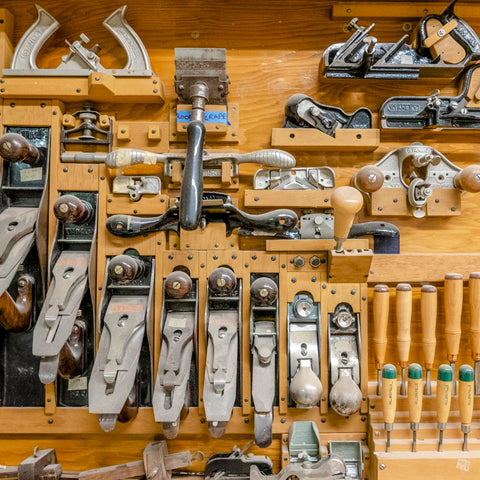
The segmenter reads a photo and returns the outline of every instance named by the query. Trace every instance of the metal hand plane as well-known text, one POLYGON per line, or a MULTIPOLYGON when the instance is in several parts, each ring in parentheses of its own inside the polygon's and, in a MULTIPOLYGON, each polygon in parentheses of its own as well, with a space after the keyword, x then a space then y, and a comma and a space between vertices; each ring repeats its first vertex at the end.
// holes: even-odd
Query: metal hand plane
POLYGON ((334 44, 325 49, 322 60, 324 76, 335 78, 369 78, 392 79, 415 79, 419 77, 456 77, 470 62, 480 58, 480 41, 474 30, 463 20, 456 16, 454 12, 455 0, 447 8, 441 15, 429 14, 421 19, 409 40, 407 34, 395 43, 377 43, 377 39, 369 35, 375 24, 367 28, 357 25, 357 17, 349 23, 349 30, 355 31, 347 42, 334 44))
POLYGON ((418 96, 404 97, 391 97, 381 106, 381 122, 382 128, 474 128, 480 128, 480 110, 478 106, 480 97, 480 64, 475 64, 466 71, 463 80, 463 86, 459 95, 455 97, 440 97, 438 89, 427 97, 418 96))
POLYGON ((335 137, 335 129, 346 128, 365 129, 372 128, 372 114, 370 110, 363 107, 358 109, 353 113, 349 115, 338 107, 321 104, 307 96, 302 94, 295 94, 289 98, 286 104, 283 128, 315 128, 330 136, 335 137))
MULTIPOLYGON (((203 193, 201 209, 202 223, 205 227, 208 223, 225 223, 227 236, 231 235, 234 229, 240 228, 247 236, 249 232, 259 234, 291 237, 292 233, 296 232, 296 225, 298 218, 294 211, 287 209, 279 209, 256 215, 248 214, 240 210, 233 204, 230 195, 215 192, 203 193)), ((178 201, 170 208, 162 215, 151 217, 139 217, 119 214, 111 216, 106 223, 107 230, 114 235, 124 237, 133 237, 159 231, 174 231, 178 233, 180 229, 178 201)))
POLYGON ((144 45, 137 34, 124 18, 126 6, 121 7, 116 10, 102 23, 113 35, 123 48, 127 56, 127 63, 123 68, 115 69, 105 69, 100 62, 100 58, 97 54, 99 47, 96 43, 91 49, 86 49, 84 45, 90 41, 88 37, 82 33, 79 40, 72 42, 66 41, 70 51, 67 55, 63 56, 60 65, 53 69, 39 69, 36 64, 36 57, 41 48, 59 27, 59 22, 44 9, 36 5, 38 17, 35 23, 28 29, 20 40, 15 51, 10 69, 3 69, 3 75, 20 76, 88 76, 93 72, 103 72, 114 76, 149 77, 153 76, 147 51, 144 45))

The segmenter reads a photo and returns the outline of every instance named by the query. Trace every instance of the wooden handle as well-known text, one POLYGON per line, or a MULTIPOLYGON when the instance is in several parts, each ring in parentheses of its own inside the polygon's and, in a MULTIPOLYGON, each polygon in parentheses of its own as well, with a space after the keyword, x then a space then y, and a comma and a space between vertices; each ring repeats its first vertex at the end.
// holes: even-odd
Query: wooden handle
POLYGON ((360 210, 363 204, 363 198, 361 193, 353 187, 345 186, 335 189, 331 196, 331 202, 334 212, 334 237, 337 242, 345 240, 347 238, 356 213, 360 210))
POLYGON ((396 291, 396 306, 397 328, 397 342, 400 364, 402 367, 406 367, 408 363, 409 357, 411 338, 410 333, 412 309, 412 289, 410 285, 405 283, 397 284, 396 291))
POLYGON ((415 423, 419 423, 421 418, 423 393, 422 367, 416 363, 412 363, 408 369, 408 399, 410 422, 415 423))
POLYGON ((385 423, 394 423, 396 410, 397 390, 397 374, 396 367, 391 364, 386 364, 382 370, 382 406, 385 423))
POLYGON ((69 379, 80 376, 85 370, 85 343, 86 325, 84 320, 76 319, 70 335, 66 342, 60 351, 59 356, 59 361, 58 372, 61 377, 65 379, 69 379))
POLYGON ((471 193, 475 193, 480 192, 480 166, 476 165, 470 165, 465 168, 460 172, 456 174, 454 181, 455 186, 460 189, 471 193))
POLYGON ((361 168, 357 173, 354 178, 354 185, 360 190, 364 192, 371 193, 378 191, 383 185, 384 181, 384 175, 382 171, 378 167, 369 165, 361 168))
POLYGON ((0 325, 6 330, 12 332, 25 332, 29 330, 32 321, 33 303, 33 290, 35 282, 34 278, 27 274, 19 277, 17 283, 17 296, 15 302, 12 298, 9 292, 5 291, 0 297, 0 325))
POLYGON ((191 290, 192 286, 192 280, 188 274, 182 271, 178 270, 173 272, 169 274, 165 280, 165 291, 167 295, 173 298, 181 298, 188 294, 191 290))
POLYGON ((445 303, 445 330, 447 345, 447 357, 449 361, 456 361, 459 350, 461 334, 461 322, 463 298, 463 275, 456 273, 449 273, 445 275, 445 293, 444 297, 445 303))
POLYGON ((235 290, 237 283, 236 277, 234 272, 230 269, 226 267, 219 267, 213 271, 210 275, 208 279, 208 284, 210 292, 215 295, 223 296, 227 295, 231 293, 235 290))
POLYGON ((424 285, 421 290, 421 309, 422 327, 423 335, 422 339, 424 356, 425 356, 425 365, 427 369, 431 369, 433 366, 435 354, 436 342, 436 331, 437 309, 437 289, 431 285, 424 285))
POLYGON ((377 370, 382 368, 384 364, 387 344, 387 330, 389 311, 389 299, 390 291, 387 285, 376 285, 374 289, 373 304, 374 336, 373 338, 375 354, 376 366, 377 370))
POLYGON ((436 397, 437 411, 437 421, 440 423, 446 423, 448 419, 451 401, 452 385, 453 373, 450 365, 442 364, 438 369, 436 397))
POLYGON ((130 282, 141 275, 144 269, 144 263, 140 258, 129 255, 118 255, 111 259, 108 265, 108 275, 110 279, 120 284, 125 284, 130 282))
POLYGON ((21 162, 32 165, 36 163, 40 156, 37 148, 29 143, 22 135, 15 133, 8 133, 0 138, 0 155, 4 160, 12 163, 21 162))
POLYGON ((278 296, 278 287, 276 283, 271 278, 267 277, 260 277, 253 281, 250 288, 251 297, 252 301, 256 306, 260 306, 271 305, 277 300, 278 296))
POLYGON ((471 423, 472 419, 474 403, 474 373, 473 368, 469 365, 462 365, 459 370, 459 405, 461 424, 468 425, 471 423))
POLYGON ((471 272, 469 280, 469 299, 471 322, 471 326, 470 330, 471 334, 471 343, 472 357, 474 361, 480 361, 480 272, 471 272))
POLYGON ((62 195, 57 199, 53 205, 53 211, 56 218, 63 223, 72 224, 82 224, 88 222, 91 218, 93 214, 93 208, 91 204, 73 195, 62 195))

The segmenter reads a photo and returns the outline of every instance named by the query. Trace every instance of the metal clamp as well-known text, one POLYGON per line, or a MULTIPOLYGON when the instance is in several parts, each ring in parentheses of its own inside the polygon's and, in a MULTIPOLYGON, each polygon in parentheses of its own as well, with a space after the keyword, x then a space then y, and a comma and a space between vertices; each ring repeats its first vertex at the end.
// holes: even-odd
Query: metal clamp
POLYGON ((121 7, 115 11, 102 23, 114 36, 123 48, 127 56, 127 63, 122 69, 106 69, 101 65, 99 56, 97 55, 98 45, 94 45, 90 50, 83 46, 91 40, 82 32, 80 39, 71 43, 66 39, 70 52, 62 57, 62 61, 58 67, 53 69, 39 69, 36 64, 36 57, 43 45, 58 28, 59 24, 51 15, 42 8, 36 5, 38 16, 37 20, 25 33, 21 39, 15 51, 10 69, 3 69, 3 75, 22 76, 88 76, 93 72, 101 72, 116 76, 150 77, 153 75, 148 54, 144 45, 136 33, 124 18, 126 6, 121 7))

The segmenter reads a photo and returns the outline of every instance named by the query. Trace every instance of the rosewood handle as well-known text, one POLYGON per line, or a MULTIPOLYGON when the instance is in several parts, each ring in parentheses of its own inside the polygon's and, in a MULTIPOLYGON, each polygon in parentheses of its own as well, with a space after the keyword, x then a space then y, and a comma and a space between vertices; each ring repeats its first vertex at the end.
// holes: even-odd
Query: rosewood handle
POLYGON ((84 352, 85 342, 86 325, 84 321, 80 320, 76 320, 71 333, 65 344, 62 348, 59 354, 59 363, 58 372, 61 377, 65 379, 69 379, 80 376, 85 370, 85 356, 84 352))
POLYGON ((80 224, 87 223, 92 218, 93 212, 93 208, 90 203, 73 195, 63 195, 54 202, 53 211, 56 218, 63 223, 72 224, 80 224))
POLYGON ((110 279, 120 284, 125 284, 130 282, 141 275, 144 270, 144 263, 140 258, 129 255, 118 255, 111 259, 108 265, 108 275, 110 279))
POLYGON ((192 287, 192 281, 189 275, 182 271, 175 271, 170 273, 165 280, 165 291, 168 296, 174 298, 182 298, 189 293, 192 287))
POLYGON ((208 283, 209 289, 211 293, 217 296, 226 296, 234 291, 236 287, 237 283, 236 277, 234 272, 230 269, 226 267, 219 267, 213 271, 210 275, 208 279, 208 283))
POLYGON ((0 324, 6 330, 13 332, 25 332, 31 327, 33 299, 34 278, 29 275, 23 275, 18 279, 17 286, 18 292, 16 301, 15 302, 6 290, 0 297, 0 324))
POLYGON ((22 135, 15 133, 8 133, 0 138, 0 156, 6 161, 13 163, 21 162, 32 165, 38 161, 40 154, 37 148, 26 140, 22 135))
POLYGON ((278 286, 271 278, 267 277, 261 277, 252 282, 250 290, 252 302, 257 306, 262 306, 271 305, 275 302, 278 297, 278 286))

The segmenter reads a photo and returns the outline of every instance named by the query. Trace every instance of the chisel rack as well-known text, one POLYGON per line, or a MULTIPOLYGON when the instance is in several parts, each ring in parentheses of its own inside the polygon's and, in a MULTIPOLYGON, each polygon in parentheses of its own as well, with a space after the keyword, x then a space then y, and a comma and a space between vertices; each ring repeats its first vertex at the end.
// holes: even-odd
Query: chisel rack
MULTIPOLYGON (((313 421, 319 433, 319 453, 326 455, 334 442, 355 442, 363 470, 358 479, 444 478, 475 479, 480 468, 480 396, 475 396, 468 451, 464 453, 458 396, 453 396, 441 453, 437 452, 438 440, 435 391, 438 366, 448 362, 444 279, 447 273, 461 273, 463 294, 456 372, 462 364, 473 364, 470 342, 472 319, 468 283, 470 273, 480 271, 480 195, 466 192, 461 195, 461 215, 417 217, 391 214, 380 219, 399 228, 400 253, 375 254, 372 238, 348 238, 339 254, 333 236, 293 238, 258 234, 255 227, 231 232, 216 208, 227 203, 233 216, 256 215, 287 208, 300 218, 318 213, 332 214, 334 189, 348 186, 360 168, 375 164, 391 150, 416 142, 436 148, 461 170, 480 161, 475 130, 380 130, 378 112, 385 99, 394 95, 428 95, 437 87, 445 97, 458 94, 457 80, 449 78, 406 80, 325 78, 321 72, 322 53, 330 44, 348 41, 350 20, 357 15, 363 25, 376 21, 375 35, 384 42, 395 42, 405 33, 410 33, 423 15, 443 12, 446 3, 279 0, 242 1, 134 2, 123 13, 147 50, 153 75, 115 77, 115 69, 125 64, 125 53, 101 22, 125 3, 119 0, 103 4, 89 0, 67 6, 53 0, 43 0, 42 5, 62 26, 42 47, 32 68, 52 71, 68 50, 64 42, 86 35, 103 48, 98 53, 106 70, 75 76, 0 74, 0 136, 11 131, 39 128, 49 131, 49 167, 44 206, 36 229, 39 267, 34 272, 44 300, 52 281, 55 238, 71 239, 61 249, 89 251, 82 222, 60 227, 51 207, 61 195, 77 194, 83 199, 95 198, 97 234, 87 270, 90 300, 79 307, 76 320, 87 320, 89 351, 83 373, 44 384, 38 379, 39 357, 19 355, 18 366, 7 363, 16 344, 30 354, 31 331, 12 333, 0 326, 0 464, 13 466, 30 456, 34 448, 54 449, 64 471, 88 470, 140 460, 146 444, 167 438, 168 452, 201 451, 205 458, 184 471, 201 473, 209 456, 245 446, 255 437, 255 422, 271 418, 271 442, 265 449, 254 445, 250 452, 271 457, 274 473, 297 459, 288 447, 294 422, 313 421), (209 223, 193 230, 163 230, 128 238, 112 234, 105 226, 114 215, 149 217, 174 214, 182 184, 184 160, 162 161, 150 154, 185 154, 192 106, 179 103, 175 87, 175 48, 226 48, 226 69, 230 80, 227 104, 206 105, 204 156, 224 152, 240 155, 274 147, 283 149, 296 158, 296 168, 329 167, 335 172, 334 188, 307 190, 254 189, 253 177, 260 165, 221 159, 204 176, 204 202, 209 209, 209 223), (412 286, 409 362, 424 365, 420 288, 427 284, 437 287, 436 346, 432 371, 432 395, 424 397, 414 453, 407 396, 398 395, 390 446, 387 454, 382 399, 377 393, 377 363, 375 357, 374 286, 383 284, 390 288, 384 363, 396 365, 400 381, 395 287, 400 283, 412 286), (335 139, 312 129, 282 129, 285 101, 297 92, 350 113, 363 106, 373 111, 373 130, 342 130, 335 139), (252 353, 256 327, 268 336, 275 360, 273 404, 264 413, 253 400, 252 369, 263 355, 252 353), (114 391, 117 374, 128 370, 135 382, 123 393, 126 402, 123 410, 89 412, 87 399, 92 371, 114 391), (189 365, 190 406, 181 405, 180 423, 155 418, 152 400, 169 397, 175 362, 189 365), (170 373, 163 376, 163 393, 156 384, 162 345, 168 344, 166 321, 176 342, 188 320, 195 323, 186 360, 171 356, 170 373), (343 369, 349 369, 359 399, 353 414, 341 415, 333 409, 330 394, 343 369), (204 403, 227 384, 234 392, 229 421, 212 419, 204 403), (291 395, 290 386, 302 367, 314 378, 318 399, 307 405, 303 394, 291 395), (107 166, 107 155, 124 148, 147 151, 143 164, 107 166), (120 333, 130 314, 144 330, 129 361, 123 361, 129 340, 120 333), (228 268, 235 281, 228 292, 216 290, 212 280, 221 268, 228 268), (213 376, 212 369, 227 370, 229 348, 236 348, 235 377, 213 376), (315 344, 316 364, 303 361, 311 353, 298 331, 315 344), (23 385, 8 385, 16 369, 28 378, 23 385), (270 287, 278 290, 275 299, 262 305, 270 287), (262 294, 251 290, 258 278, 265 282, 262 294), (182 272, 179 281, 166 282, 174 272, 182 272), (118 256, 135 258, 133 263, 120 263, 118 256), (223 354, 212 361, 213 347, 223 354), (93 357, 105 359, 102 365, 94 365, 93 357), (57 235, 58 228, 66 228, 64 237, 57 235), (100 415, 111 415, 101 424, 100 415), (220 340, 229 339, 228 349, 220 340)), ((9 69, 17 44, 38 16, 33 2, 5 0, 0 5, 0 69, 9 69)), ((480 3, 460 2, 455 11, 480 35, 480 3)), ((19 265, 14 282, 1 296, 6 303, 21 300, 17 284, 22 271, 31 268, 30 257, 19 265)), ((22 182, 38 181, 39 172, 17 165, 14 170, 22 182)), ((355 216, 354 224, 378 220, 363 206, 355 216)), ((2 185, 0 204, 4 210, 14 204, 2 185)), ((28 140, 46 151, 45 139, 33 134, 28 140)), ((38 317, 41 301, 32 309, 38 317)))

